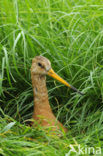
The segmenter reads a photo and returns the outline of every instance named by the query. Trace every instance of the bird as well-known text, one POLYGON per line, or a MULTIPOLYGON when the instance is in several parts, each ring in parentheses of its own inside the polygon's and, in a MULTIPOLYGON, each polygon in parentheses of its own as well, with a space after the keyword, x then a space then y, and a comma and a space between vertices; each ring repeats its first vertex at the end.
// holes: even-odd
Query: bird
POLYGON ((51 62, 46 57, 42 56, 37 56, 32 59, 31 72, 31 76, 33 92, 34 100, 34 108, 32 118, 34 122, 32 123, 37 123, 41 125, 44 128, 51 128, 51 131, 61 131, 65 133, 69 132, 67 128, 63 126, 63 124, 59 121, 57 119, 53 113, 53 112, 50 106, 48 98, 48 91, 46 85, 46 75, 48 75, 59 81, 68 87, 72 89, 82 95, 84 94, 82 93, 63 79, 57 74, 54 71, 51 66, 51 62))

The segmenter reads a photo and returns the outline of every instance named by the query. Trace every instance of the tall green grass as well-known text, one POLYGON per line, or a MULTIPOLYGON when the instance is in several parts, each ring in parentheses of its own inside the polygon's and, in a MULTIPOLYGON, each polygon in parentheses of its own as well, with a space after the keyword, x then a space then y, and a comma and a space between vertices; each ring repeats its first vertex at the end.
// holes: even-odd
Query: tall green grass
POLYGON ((92 1, 85 0, 81 1, 57 0, 44 0, 46 1, 38 0, 27 0, 23 1, 17 0, 8 0, 4 1, 0 1, 0 108, 1 112, 0 131, 0 151, 1 155, 56 155, 64 155, 70 150, 69 145, 78 143, 83 147, 87 146, 102 147, 103 145, 103 68, 103 2, 98 0, 90 0, 92 1), (25 125, 25 121, 31 118, 33 110, 33 97, 30 73, 31 59, 38 55, 42 55, 46 57, 50 60, 55 71, 66 80, 85 94, 83 97, 75 93, 51 78, 46 77, 50 103, 54 113, 57 117, 69 130, 68 134, 61 139, 48 136, 41 128, 39 129, 32 128, 25 125), (29 139, 31 138, 35 141, 29 139))

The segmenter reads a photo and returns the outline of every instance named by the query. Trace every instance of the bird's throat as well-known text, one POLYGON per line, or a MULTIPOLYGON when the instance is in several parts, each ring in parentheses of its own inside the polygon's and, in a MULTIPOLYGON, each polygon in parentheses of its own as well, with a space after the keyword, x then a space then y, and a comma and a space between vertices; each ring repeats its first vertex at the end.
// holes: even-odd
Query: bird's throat
POLYGON ((33 89, 34 99, 34 107, 33 118, 36 118, 37 115, 42 114, 43 114, 44 110, 45 110, 46 113, 46 110, 51 112, 51 110, 48 99, 48 93, 46 85, 46 76, 42 75, 44 76, 38 75, 33 75, 31 76, 32 80, 33 89))

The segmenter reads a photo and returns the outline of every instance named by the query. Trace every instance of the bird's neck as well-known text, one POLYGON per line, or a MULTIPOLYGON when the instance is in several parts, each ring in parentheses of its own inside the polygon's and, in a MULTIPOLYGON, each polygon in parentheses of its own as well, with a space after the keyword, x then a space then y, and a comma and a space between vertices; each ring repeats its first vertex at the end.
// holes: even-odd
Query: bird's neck
POLYGON ((44 76, 38 75, 34 75, 32 74, 31 76, 33 89, 34 99, 34 110, 33 117, 35 116, 36 112, 38 112, 40 109, 41 111, 45 109, 46 110, 51 110, 48 99, 48 93, 46 85, 46 76, 42 75, 44 76))

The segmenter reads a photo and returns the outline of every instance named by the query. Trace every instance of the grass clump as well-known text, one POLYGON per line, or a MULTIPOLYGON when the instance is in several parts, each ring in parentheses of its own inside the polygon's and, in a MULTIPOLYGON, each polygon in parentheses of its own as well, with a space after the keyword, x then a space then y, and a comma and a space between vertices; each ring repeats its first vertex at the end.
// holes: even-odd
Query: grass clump
POLYGON ((0 1, 0 76, 0 116, 0 154, 4 155, 65 155, 70 149, 70 144, 79 144, 83 147, 89 146, 92 147, 102 147, 103 133, 102 135, 103 127, 103 51, 103 5, 102 1, 70 1, 53 0, 49 1, 25 0, 25 1, 16 0, 14 1, 8 0, 6 1, 0 1), (44 132, 41 128, 37 130, 37 129, 29 127, 24 124, 26 120, 30 119, 32 115, 33 105, 33 97, 30 74, 31 59, 36 56, 41 54, 51 60, 52 66, 57 73, 77 88, 86 94, 82 97, 81 97, 54 80, 47 78, 47 85, 49 92, 49 100, 54 113, 57 117, 69 130, 68 134, 61 139, 57 138, 53 138, 44 132))

